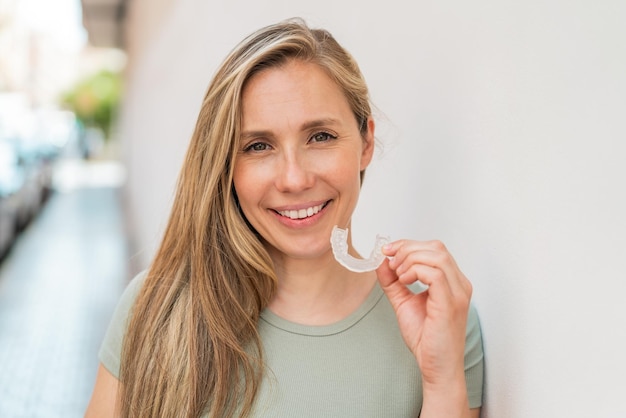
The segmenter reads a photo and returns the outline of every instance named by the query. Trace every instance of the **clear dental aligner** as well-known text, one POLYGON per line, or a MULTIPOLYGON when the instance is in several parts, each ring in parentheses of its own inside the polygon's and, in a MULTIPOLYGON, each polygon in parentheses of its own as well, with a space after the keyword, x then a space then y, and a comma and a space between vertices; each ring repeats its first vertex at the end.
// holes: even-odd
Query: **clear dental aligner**
POLYGON ((382 247, 389 242, 389 238, 383 236, 377 235, 375 245, 368 259, 358 259, 348 254, 348 246, 347 242, 348 236, 348 229, 342 229, 335 225, 331 234, 331 245, 334 257, 339 263, 347 269, 354 272, 365 272, 372 271, 378 268, 386 257, 382 252, 382 247))

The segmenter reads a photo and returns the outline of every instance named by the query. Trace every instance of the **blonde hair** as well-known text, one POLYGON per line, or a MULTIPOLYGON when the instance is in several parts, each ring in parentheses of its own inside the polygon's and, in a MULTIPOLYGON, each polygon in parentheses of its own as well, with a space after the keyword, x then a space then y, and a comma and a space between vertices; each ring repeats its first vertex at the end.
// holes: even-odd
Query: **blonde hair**
POLYGON ((212 417, 250 415, 263 372, 263 352, 257 326, 260 314, 274 295, 277 280, 269 255, 239 209, 233 183, 233 167, 237 155, 242 115, 241 94, 247 80, 259 71, 282 65, 288 60, 296 59, 314 63, 322 67, 344 92, 362 132, 367 131, 367 120, 371 115, 367 86, 356 63, 326 30, 309 29, 302 20, 293 19, 263 28, 249 36, 232 51, 214 76, 204 99, 181 173, 172 211, 162 242, 135 303, 123 345, 121 368, 121 411, 123 417, 197 417, 205 413, 212 417))

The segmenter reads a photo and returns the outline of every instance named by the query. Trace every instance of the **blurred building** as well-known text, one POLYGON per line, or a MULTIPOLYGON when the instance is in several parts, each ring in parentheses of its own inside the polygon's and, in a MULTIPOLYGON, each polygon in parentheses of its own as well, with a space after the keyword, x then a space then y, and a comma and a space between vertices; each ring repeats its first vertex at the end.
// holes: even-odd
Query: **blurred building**
POLYGON ((31 42, 28 34, 26 28, 20 26, 16 21, 17 7, 17 0, 2 0, 0 3, 0 91, 13 91, 24 89, 27 85, 30 77, 29 62, 31 58, 31 42))
POLYGON ((78 75, 78 68, 77 64, 79 57, 76 44, 69 47, 67 39, 63 40, 61 36, 50 36, 54 30, 53 26, 44 26, 39 24, 32 15, 32 9, 29 5, 33 1, 1 0, 0 5, 0 92, 19 92, 25 95, 29 102, 34 106, 45 106, 57 101, 59 93, 70 85, 78 75))
POLYGON ((94 46, 88 43, 85 29, 81 22, 80 0, 0 0, 0 145, 2 152, 0 163, 0 255, 6 253, 24 227, 39 211, 43 198, 51 187, 53 166, 59 156, 83 157, 115 155, 115 147, 104 147, 103 135, 98 135, 86 124, 77 123, 77 113, 66 98, 85 79, 105 69, 117 74, 125 64, 125 55, 119 48, 94 46), (102 153, 110 149, 114 152, 102 153))
POLYGON ((78 80, 103 68, 118 72, 125 64, 125 56, 118 47, 118 43, 88 42, 84 28, 80 24, 80 0, 47 1, 43 0, 0 0, 0 94, 8 92, 22 94, 33 108, 55 106, 59 101, 61 94, 71 88, 78 80), (60 3, 67 5, 61 9, 60 3), (76 12, 68 14, 68 9, 76 12))
POLYGON ((94 46, 99 47, 109 47, 122 48, 124 44, 123 30, 126 13, 126 6, 127 0, 81 0, 83 17, 83 23, 88 32, 89 43, 94 46))

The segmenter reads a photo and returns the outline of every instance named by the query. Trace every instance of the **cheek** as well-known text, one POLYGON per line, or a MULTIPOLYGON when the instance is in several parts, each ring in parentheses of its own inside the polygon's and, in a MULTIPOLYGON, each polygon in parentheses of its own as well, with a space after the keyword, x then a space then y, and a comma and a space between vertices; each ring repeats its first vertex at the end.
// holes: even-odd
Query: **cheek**
POLYGON ((233 183, 240 205, 244 211, 244 212, 250 201, 253 200, 254 188, 249 174, 247 169, 242 167, 236 166, 233 175, 233 183))
POLYGON ((336 183, 340 183, 346 187, 351 187, 355 181, 360 184, 360 159, 358 155, 349 153, 351 154, 342 153, 344 154, 339 154, 326 161, 325 167, 326 165, 325 171, 327 175, 332 176, 336 183))
POLYGON ((267 189, 267 185, 271 183, 271 178, 267 176, 269 175, 266 165, 240 163, 235 165, 233 176, 233 184, 241 207, 246 217, 250 217, 250 211, 262 201, 267 189))

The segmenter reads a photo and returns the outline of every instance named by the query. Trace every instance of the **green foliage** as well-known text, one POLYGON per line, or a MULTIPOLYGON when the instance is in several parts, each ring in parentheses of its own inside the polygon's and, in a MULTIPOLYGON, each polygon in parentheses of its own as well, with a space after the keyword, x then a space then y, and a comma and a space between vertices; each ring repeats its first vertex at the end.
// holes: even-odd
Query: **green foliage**
POLYGON ((75 113, 79 121, 86 127, 93 127, 101 129, 104 134, 105 138, 109 138, 113 121, 119 105, 121 94, 121 80, 119 74, 104 70, 98 73, 81 81, 70 91, 64 94, 62 101, 63 104, 75 113))

